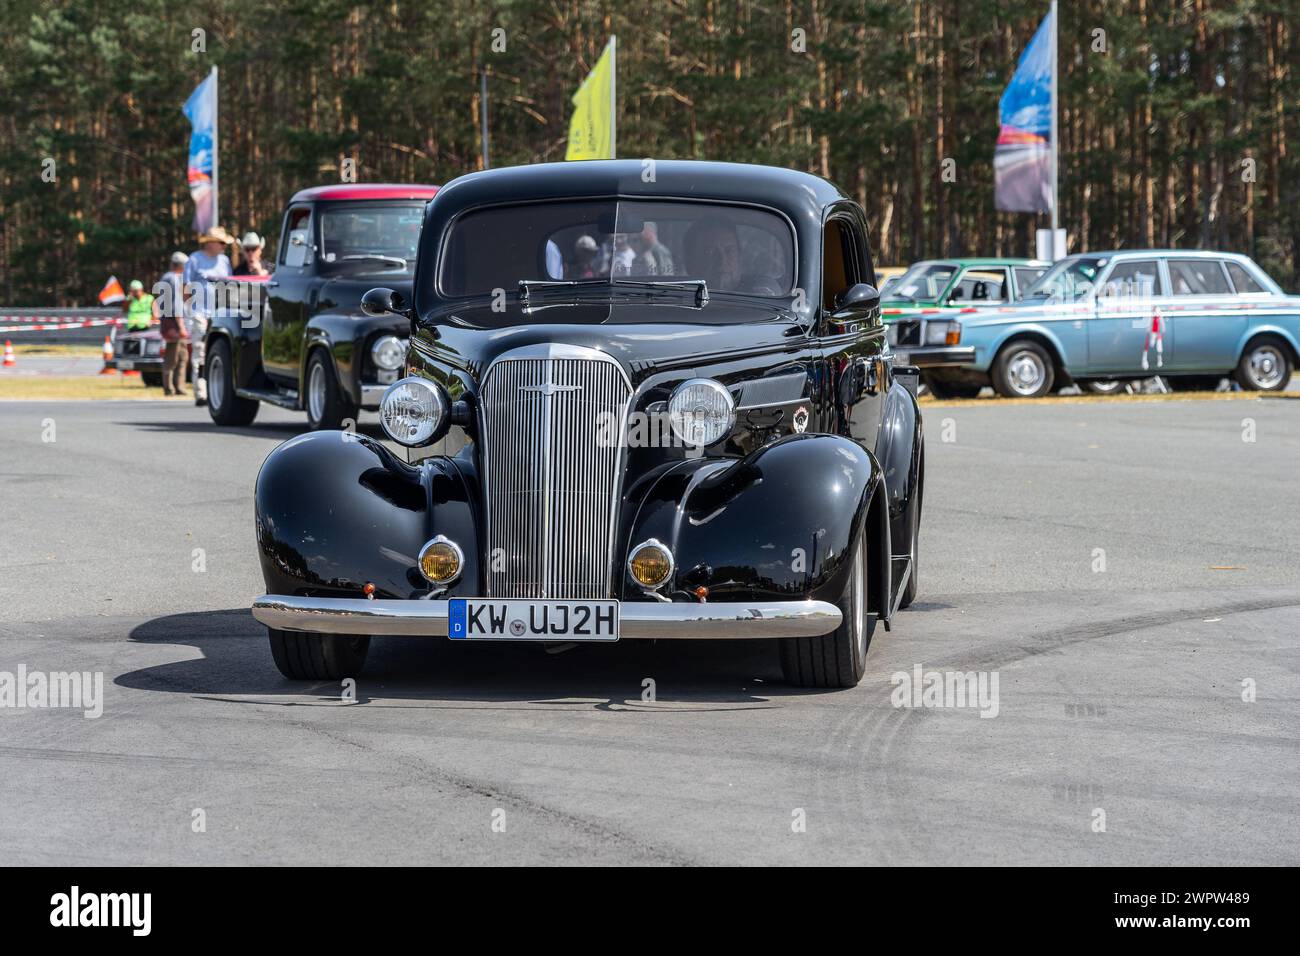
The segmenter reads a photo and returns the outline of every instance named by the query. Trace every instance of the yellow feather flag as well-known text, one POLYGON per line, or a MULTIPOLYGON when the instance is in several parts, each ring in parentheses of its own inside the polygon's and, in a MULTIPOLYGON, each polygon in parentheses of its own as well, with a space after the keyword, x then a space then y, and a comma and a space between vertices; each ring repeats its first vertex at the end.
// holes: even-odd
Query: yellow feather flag
POLYGON ((615 78, 616 38, 612 36, 597 63, 572 98, 575 109, 571 120, 565 160, 612 159, 615 155, 615 78))

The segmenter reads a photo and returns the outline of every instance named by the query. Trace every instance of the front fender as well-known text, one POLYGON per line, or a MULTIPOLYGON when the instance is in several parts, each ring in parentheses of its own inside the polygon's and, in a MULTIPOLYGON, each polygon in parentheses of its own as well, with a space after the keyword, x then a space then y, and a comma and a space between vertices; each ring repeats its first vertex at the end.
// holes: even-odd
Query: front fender
POLYGON ((393 334, 400 338, 409 337, 409 321, 388 316, 373 317, 349 313, 322 312, 311 317, 304 330, 304 343, 301 353, 300 381, 305 381, 307 358, 314 347, 326 348, 332 357, 340 387, 354 404, 362 404, 361 381, 368 342, 382 334, 393 334))
POLYGON ((419 550, 434 534, 444 534, 460 545, 466 561, 462 574, 445 595, 477 593, 480 575, 475 513, 467 480, 455 462, 443 457, 428 458, 415 467, 402 461, 375 440, 348 432, 327 431, 303 434, 277 447, 267 458, 258 475, 255 492, 256 535, 267 593, 363 597, 366 583, 375 585, 375 598, 417 598, 429 595, 430 587, 417 568, 419 550))
POLYGON ((694 600, 694 589, 707 586, 709 600, 728 601, 804 598, 837 601, 843 592, 851 552, 883 473, 873 455, 860 444, 839 435, 793 435, 765 446, 740 460, 709 459, 684 463, 658 475, 641 499, 616 574, 625 601, 649 599, 626 571, 626 556, 630 548, 653 536, 672 550, 677 567, 666 589, 675 600, 694 600))

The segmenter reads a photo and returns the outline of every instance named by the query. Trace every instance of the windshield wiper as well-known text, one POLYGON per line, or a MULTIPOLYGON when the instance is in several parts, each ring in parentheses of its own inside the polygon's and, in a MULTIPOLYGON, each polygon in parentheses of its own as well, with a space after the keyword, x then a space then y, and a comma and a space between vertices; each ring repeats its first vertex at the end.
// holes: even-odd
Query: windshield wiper
POLYGON ((635 289, 639 291, 656 292, 662 290, 693 290, 695 294, 695 307, 701 308, 708 303, 709 299, 706 280, 702 279, 662 280, 637 280, 621 278, 591 278, 571 280, 519 280, 519 295, 521 303, 525 305, 529 303, 532 291, 559 288, 577 288, 607 286, 613 288, 635 289))
POLYGON ((351 254, 339 257, 338 261, 373 260, 392 263, 401 268, 405 269, 407 265, 407 260, 400 257, 368 253, 366 254, 351 254))

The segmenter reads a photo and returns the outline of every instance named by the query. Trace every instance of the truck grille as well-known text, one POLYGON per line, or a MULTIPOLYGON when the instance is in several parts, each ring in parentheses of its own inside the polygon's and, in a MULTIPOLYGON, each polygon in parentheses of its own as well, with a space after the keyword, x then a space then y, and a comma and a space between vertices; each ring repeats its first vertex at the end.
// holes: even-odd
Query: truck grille
POLYGON ((487 524, 484 563, 488 596, 508 598, 589 599, 610 597, 614 521, 621 480, 623 436, 632 387, 616 361, 595 350, 551 345, 518 349, 499 357, 487 370, 481 391, 482 453, 487 524))

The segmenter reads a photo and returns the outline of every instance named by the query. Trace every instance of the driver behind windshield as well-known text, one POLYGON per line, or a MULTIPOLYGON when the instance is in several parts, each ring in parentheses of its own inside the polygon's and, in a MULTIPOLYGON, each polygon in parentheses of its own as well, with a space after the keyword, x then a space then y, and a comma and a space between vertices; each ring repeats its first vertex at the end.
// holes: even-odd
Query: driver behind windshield
POLYGON ((709 289, 739 291, 741 282, 741 253, 739 239, 734 224, 722 217, 699 220, 686 233, 685 244, 689 275, 704 278, 709 289))

